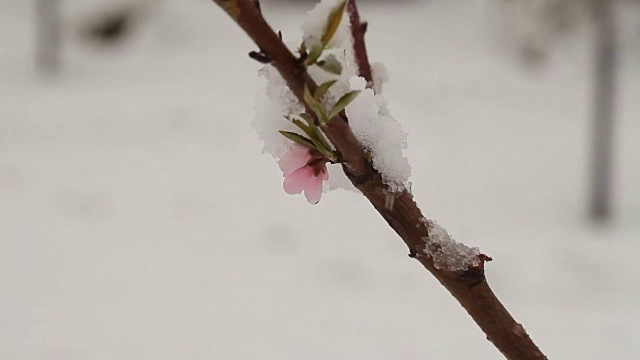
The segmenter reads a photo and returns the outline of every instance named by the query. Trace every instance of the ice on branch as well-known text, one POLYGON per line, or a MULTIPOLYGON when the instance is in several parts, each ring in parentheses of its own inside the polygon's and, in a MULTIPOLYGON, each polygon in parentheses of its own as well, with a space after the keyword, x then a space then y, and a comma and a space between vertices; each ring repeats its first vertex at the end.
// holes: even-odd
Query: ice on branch
POLYGON ((423 240, 426 243, 424 251, 426 255, 432 258, 436 268, 441 269, 455 271, 463 271, 471 267, 479 265, 481 261, 479 256, 480 252, 478 248, 471 248, 463 244, 456 241, 449 235, 447 231, 434 221, 423 219, 423 222, 427 222, 429 238, 423 240))

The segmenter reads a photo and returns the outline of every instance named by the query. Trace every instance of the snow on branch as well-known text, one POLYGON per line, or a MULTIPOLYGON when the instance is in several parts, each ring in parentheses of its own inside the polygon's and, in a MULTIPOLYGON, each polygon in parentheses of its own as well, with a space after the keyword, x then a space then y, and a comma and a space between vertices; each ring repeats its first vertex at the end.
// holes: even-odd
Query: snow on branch
POLYGON ((349 2, 351 11, 357 11, 354 0, 325 0, 312 11, 304 26, 305 36, 296 56, 283 42, 281 34, 276 34, 263 18, 257 1, 235 0, 213 0, 226 11, 257 45, 260 52, 252 52, 253 58, 268 65, 260 72, 267 80, 265 91, 258 99, 257 114, 253 124, 265 144, 265 150, 278 159, 285 178, 284 188, 289 193, 303 192, 312 204, 319 200, 319 186, 327 177, 326 167, 337 169, 338 163, 352 185, 364 195, 383 218, 408 246, 410 256, 418 260, 458 301, 495 346, 507 359, 547 359, 497 298, 486 281, 484 265, 490 258, 453 240, 446 231, 433 222, 427 221, 415 201, 407 184, 411 170, 403 153, 406 146, 405 134, 388 112, 385 100, 366 86, 372 81, 361 77, 355 62, 353 44, 347 23, 340 20, 349 2))
MULTIPOLYGON (((327 0, 320 3, 309 12, 303 24, 303 40, 299 50, 305 56, 306 70, 318 84, 330 84, 321 98, 316 99, 325 112, 348 93, 357 91, 358 95, 345 108, 350 127, 359 141, 370 154, 372 165, 393 192, 401 192, 407 187, 411 173, 411 167, 404 153, 407 147, 407 136, 396 119, 392 117, 387 107, 387 103, 383 96, 368 88, 373 84, 371 77, 371 68, 367 63, 366 68, 369 79, 360 76, 362 66, 356 63, 356 55, 350 22, 341 20, 346 2, 342 0, 327 0)), ((279 135, 279 131, 293 132, 305 137, 304 131, 286 119, 293 117, 301 118, 300 114, 304 112, 304 103, 297 99, 273 65, 267 64, 258 73, 267 80, 265 86, 259 89, 257 101, 255 118, 252 124, 264 144, 264 150, 278 160, 287 153, 292 140, 279 135)), ((326 189, 355 189, 338 166, 329 166, 330 175, 326 189)), ((379 84, 387 75, 382 69, 379 84)))
POLYGON ((470 267, 476 267, 480 265, 482 257, 478 247, 471 248, 463 244, 458 242, 449 235, 449 233, 436 222, 423 219, 423 222, 427 222, 429 235, 425 242, 424 253, 433 259, 434 266, 438 269, 442 269, 454 271, 460 270, 465 271, 470 267))

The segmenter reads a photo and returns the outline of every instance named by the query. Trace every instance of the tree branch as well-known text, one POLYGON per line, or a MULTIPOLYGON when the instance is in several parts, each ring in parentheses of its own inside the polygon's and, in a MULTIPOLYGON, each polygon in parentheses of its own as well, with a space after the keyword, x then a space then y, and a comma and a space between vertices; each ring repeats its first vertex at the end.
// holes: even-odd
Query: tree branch
POLYGON ((355 54, 355 58, 359 71, 359 75, 366 80, 369 88, 373 88, 373 80, 371 68, 368 58, 364 37, 367 27, 367 22, 361 22, 356 3, 356 0, 347 0, 347 11, 349 15, 351 31, 353 39, 353 45, 355 54))
MULTIPOLYGON (((416 258, 456 298, 491 341, 507 359, 530 359, 540 360, 546 358, 527 334, 522 326, 516 322, 494 294, 486 281, 484 273, 484 263, 490 259, 483 255, 478 256, 477 264, 464 271, 452 271, 436 267, 432 258, 424 251, 429 241, 429 225, 409 192, 394 193, 383 183, 381 175, 373 169, 362 146, 352 131, 345 116, 341 114, 329 120, 322 129, 341 156, 344 172, 406 244, 412 257, 416 258), (389 196, 393 196, 392 206, 389 206, 389 196)), ((266 22, 255 4, 245 0, 212 0, 228 13, 256 44, 262 52, 270 59, 296 97, 304 104, 303 94, 305 85, 313 92, 317 86, 300 63, 266 22)))

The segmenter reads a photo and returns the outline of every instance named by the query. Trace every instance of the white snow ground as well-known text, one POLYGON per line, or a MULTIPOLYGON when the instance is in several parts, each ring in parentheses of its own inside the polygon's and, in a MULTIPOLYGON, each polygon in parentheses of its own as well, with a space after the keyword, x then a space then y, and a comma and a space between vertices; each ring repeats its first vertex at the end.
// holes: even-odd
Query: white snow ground
MULTIPOLYGON (((66 0, 69 39, 65 46, 65 70, 57 81, 38 81, 31 71, 31 1, 3 0, 0 9, 0 360, 312 359, 502 359, 463 310, 427 272, 406 256, 406 249, 361 195, 344 192, 328 193, 318 206, 309 206, 303 198, 287 196, 281 189, 281 174, 272 159, 259 153, 261 147, 249 126, 259 66, 246 57, 252 43, 209 1, 165 2, 155 7, 142 31, 114 50, 83 45, 73 32, 75 6, 88 1, 66 0)), ((368 39, 371 58, 386 64, 392 80, 384 90, 392 111, 408 132, 414 194, 427 215, 438 220, 455 238, 480 248, 496 260, 488 265, 488 279, 501 299, 551 359, 640 359, 640 287, 638 258, 640 247, 640 53, 638 37, 627 33, 618 134, 615 220, 607 226, 592 226, 584 218, 589 128, 589 65, 584 41, 563 44, 546 71, 526 71, 499 48, 485 21, 488 10, 475 1, 436 0, 410 3, 362 3, 363 16, 370 21, 368 39)), ((312 4, 265 3, 264 10, 271 24, 297 43, 302 12, 312 4)))

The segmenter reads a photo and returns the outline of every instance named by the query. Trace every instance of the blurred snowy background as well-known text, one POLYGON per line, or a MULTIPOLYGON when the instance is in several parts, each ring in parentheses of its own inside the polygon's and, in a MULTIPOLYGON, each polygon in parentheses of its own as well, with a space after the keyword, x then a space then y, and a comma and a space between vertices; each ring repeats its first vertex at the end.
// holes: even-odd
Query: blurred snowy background
MULTIPOLYGON (((281 191, 282 174, 271 158, 260 154, 261 145, 250 127, 259 65, 245 55, 255 47, 211 1, 150 1, 62 0, 61 60, 58 73, 43 76, 34 70, 35 1, 2 0, 0 10, 0 360, 317 359, 502 359, 459 305, 416 261, 409 260, 405 247, 363 197, 355 193, 331 192, 316 207, 281 191)), ((384 89, 392 112, 408 133, 415 196, 428 216, 438 220, 457 239, 480 248, 496 260, 488 265, 488 279, 501 299, 551 359, 640 359, 640 65, 640 7, 628 4, 618 8, 621 24, 619 86, 615 150, 615 210, 610 221, 597 225, 589 221, 587 206, 591 120, 592 55, 590 37, 581 30, 560 40, 542 68, 526 67, 502 45, 498 7, 489 1, 435 0, 427 1, 361 1, 361 14, 370 24, 367 40, 371 59, 386 64, 391 80, 384 89)), ((263 1, 264 16, 290 41, 299 42, 299 26, 312 1, 263 1)))

